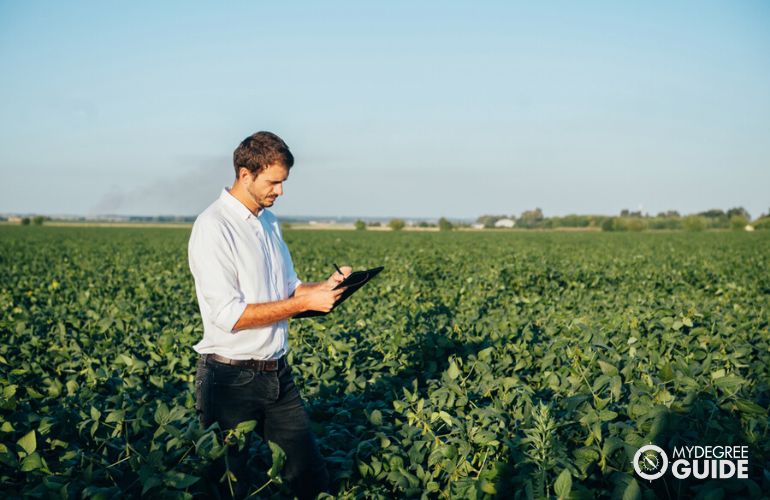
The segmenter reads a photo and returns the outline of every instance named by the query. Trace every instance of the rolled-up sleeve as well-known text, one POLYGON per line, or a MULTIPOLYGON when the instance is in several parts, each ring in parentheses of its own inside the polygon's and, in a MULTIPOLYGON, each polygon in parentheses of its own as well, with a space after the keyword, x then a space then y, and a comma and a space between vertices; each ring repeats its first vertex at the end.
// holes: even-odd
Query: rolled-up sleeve
POLYGON ((232 333, 235 325, 243 313, 247 305, 244 294, 238 285, 238 278, 233 254, 226 227, 211 219, 200 219, 194 224, 188 247, 188 256, 190 268, 194 278, 199 297, 207 307, 210 319, 218 328, 232 333))

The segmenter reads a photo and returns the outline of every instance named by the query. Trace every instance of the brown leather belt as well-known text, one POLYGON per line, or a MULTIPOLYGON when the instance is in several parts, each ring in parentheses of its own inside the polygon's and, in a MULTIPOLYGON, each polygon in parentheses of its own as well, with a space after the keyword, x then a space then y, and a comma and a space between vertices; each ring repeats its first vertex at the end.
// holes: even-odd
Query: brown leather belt
POLYGON ((278 359, 268 360, 257 360, 253 359, 243 360, 238 360, 229 358, 215 354, 203 354, 204 360, 210 360, 216 363, 252 369, 259 371, 277 371, 287 365, 285 356, 278 359))

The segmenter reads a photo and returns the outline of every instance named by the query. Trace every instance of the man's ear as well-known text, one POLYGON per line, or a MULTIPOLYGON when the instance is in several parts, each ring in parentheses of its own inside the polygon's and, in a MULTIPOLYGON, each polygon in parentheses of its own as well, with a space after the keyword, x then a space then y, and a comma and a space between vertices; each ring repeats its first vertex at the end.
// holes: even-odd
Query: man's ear
POLYGON ((257 177, 251 173, 247 168, 243 167, 242 166, 239 170, 237 180, 240 182, 245 183, 249 183, 247 182, 252 181, 257 177))

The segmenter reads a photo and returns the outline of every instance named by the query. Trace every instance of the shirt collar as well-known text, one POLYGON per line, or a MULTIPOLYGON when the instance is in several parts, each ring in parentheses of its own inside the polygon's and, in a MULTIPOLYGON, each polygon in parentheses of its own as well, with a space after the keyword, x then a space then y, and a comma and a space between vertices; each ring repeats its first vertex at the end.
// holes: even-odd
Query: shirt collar
POLYGON ((219 198, 225 206, 229 207, 233 211, 240 217, 246 220, 252 217, 259 217, 264 213, 264 209, 261 209, 256 216, 242 203, 230 193, 229 188, 225 187, 222 191, 219 198))

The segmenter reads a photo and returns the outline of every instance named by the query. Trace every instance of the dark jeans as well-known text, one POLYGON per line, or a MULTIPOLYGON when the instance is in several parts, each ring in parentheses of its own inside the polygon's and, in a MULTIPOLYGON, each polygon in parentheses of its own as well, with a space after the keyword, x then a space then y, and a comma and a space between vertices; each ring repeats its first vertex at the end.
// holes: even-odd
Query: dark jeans
MULTIPOLYGON (((217 421, 223 430, 234 428, 239 422, 256 419, 258 432, 263 439, 273 441, 283 449, 286 455, 286 461, 282 473, 283 478, 299 499, 312 498, 328 488, 328 474, 313 434, 303 401, 293 381, 291 367, 287 364, 277 371, 261 371, 222 364, 201 357, 197 363, 196 386, 196 406, 201 423, 205 428, 217 421)), ((236 497, 242 497, 249 493, 248 457, 248 446, 238 453, 236 446, 232 446, 227 458, 230 469, 236 476, 236 497)), ((223 460, 211 471, 218 481, 224 471, 223 460)))

